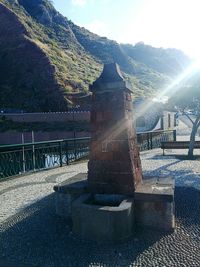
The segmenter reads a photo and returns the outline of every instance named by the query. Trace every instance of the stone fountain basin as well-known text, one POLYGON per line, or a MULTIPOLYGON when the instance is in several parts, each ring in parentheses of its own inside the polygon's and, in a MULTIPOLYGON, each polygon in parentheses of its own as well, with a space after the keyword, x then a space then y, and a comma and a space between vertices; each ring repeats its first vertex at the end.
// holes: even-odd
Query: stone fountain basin
POLYGON ((72 206, 72 211, 73 233, 78 236, 82 239, 96 241, 101 243, 104 242, 109 243, 122 242, 127 240, 131 238, 133 234, 134 227, 133 204, 133 200, 121 195, 95 194, 97 195, 89 194, 82 194, 77 200, 73 201, 72 206))
POLYGON ((102 206, 116 207, 119 207, 122 202, 126 197, 124 195, 116 194, 91 194, 89 198, 85 202, 85 204, 102 206))

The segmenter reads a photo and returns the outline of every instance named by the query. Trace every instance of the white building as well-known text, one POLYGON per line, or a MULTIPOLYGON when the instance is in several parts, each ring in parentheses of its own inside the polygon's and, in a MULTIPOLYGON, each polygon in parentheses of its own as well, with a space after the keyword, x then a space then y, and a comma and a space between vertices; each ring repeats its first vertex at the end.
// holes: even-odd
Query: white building
POLYGON ((176 119, 175 115, 176 113, 174 111, 168 110, 164 104, 159 102, 155 102, 149 99, 143 98, 142 98, 135 100, 133 104, 134 112, 134 121, 137 133, 138 132, 154 131, 159 130, 171 130, 175 129, 176 125, 176 119))

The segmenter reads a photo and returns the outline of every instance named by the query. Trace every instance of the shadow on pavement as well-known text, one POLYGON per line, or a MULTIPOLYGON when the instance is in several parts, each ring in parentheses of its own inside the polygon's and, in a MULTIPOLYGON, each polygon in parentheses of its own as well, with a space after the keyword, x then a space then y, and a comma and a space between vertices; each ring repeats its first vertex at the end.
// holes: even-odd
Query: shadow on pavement
MULTIPOLYGON (((161 232, 144 229, 137 229, 135 235, 132 240, 124 244, 112 245, 102 245, 77 239, 72 234, 69 226, 65 220, 55 215, 54 204, 54 194, 51 194, 44 198, 27 207, 16 215, 11 217, 0 226, 0 238, 1 242, 0 251, 0 257, 11 262, 20 262, 29 266, 47 267, 94 266, 129 266, 134 263, 132 266, 170 266, 163 262, 159 263, 162 258, 173 261, 174 266, 183 266, 175 264, 176 257, 180 264, 185 257, 193 257, 193 262, 199 262, 199 256, 198 249, 195 254, 193 249, 199 248, 200 234, 200 192, 193 188, 177 187, 175 193, 177 226, 175 232, 164 236, 161 232), (154 260, 155 265, 152 265, 154 260)), ((10 267, 8 266, 0 265, 3 267, 10 267)), ((23 265, 18 266, 23 267, 23 265)))
MULTIPOLYGON (((4 261, 8 260, 15 263, 20 262, 26 264, 25 266, 53 267, 68 266, 96 266, 125 266, 134 261, 136 257, 155 242, 164 236, 159 232, 145 231, 139 228, 133 240, 124 244, 110 245, 111 244, 104 245, 86 241, 82 241, 72 235, 69 223, 55 214, 54 205, 54 194, 52 194, 29 206, 17 214, 11 217, 0 226, 0 238, 1 242, 0 251, 0 258, 4 256, 4 261)), ((23 265, 19 265, 19 267, 23 267, 23 265)))

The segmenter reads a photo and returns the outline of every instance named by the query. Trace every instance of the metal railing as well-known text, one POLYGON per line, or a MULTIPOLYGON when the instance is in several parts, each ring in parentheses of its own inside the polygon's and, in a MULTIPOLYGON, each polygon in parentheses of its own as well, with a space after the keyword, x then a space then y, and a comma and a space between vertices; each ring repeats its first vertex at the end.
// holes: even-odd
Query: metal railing
POLYGON ((156 148, 158 148, 161 146, 161 142, 164 141, 176 141, 176 130, 161 130, 159 131, 155 131, 138 133, 137 136, 137 140, 140 147, 140 151, 149 150, 156 148))
MULTIPOLYGON (((4 145, 0 146, 0 179, 11 176, 18 175, 28 172, 64 166, 89 155, 89 151, 90 137, 84 138, 68 139, 43 142, 39 142, 22 144, 12 145, 4 145)), ((148 150, 160 147, 161 141, 176 141, 176 131, 170 130, 168 131, 159 131, 138 133, 137 136, 138 143, 140 147, 140 151, 148 150)))
POLYGON ((63 140, 59 140, 44 142, 40 142, 21 144, 0 146, 0 178, 3 178, 16 175, 22 174, 27 172, 45 169, 57 167, 62 167, 63 165, 67 165, 72 162, 87 156, 89 153, 89 147, 90 137, 85 138, 67 139, 63 140))

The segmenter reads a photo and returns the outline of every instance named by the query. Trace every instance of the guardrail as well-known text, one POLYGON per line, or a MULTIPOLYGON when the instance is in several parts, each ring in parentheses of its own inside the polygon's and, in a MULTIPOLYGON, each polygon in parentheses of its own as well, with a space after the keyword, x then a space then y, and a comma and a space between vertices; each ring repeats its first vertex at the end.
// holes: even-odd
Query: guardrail
POLYGON ((0 178, 3 178, 16 175, 22 174, 28 172, 45 169, 57 167, 61 167, 66 164, 67 165, 74 161, 87 156, 89 153, 89 146, 90 138, 88 137, 86 138, 81 138, 71 139, 59 140, 44 142, 39 142, 22 144, 12 145, 6 145, 0 146, 0 178))
MULTIPOLYGON (((85 138, 67 139, 61 140, 57 140, 45 142, 39 142, 22 144, 12 145, 4 145, 0 146, 0 179, 11 176, 23 174, 28 172, 46 169, 57 167, 62 167, 63 165, 67 165, 77 160, 89 155, 89 151, 90 137, 85 138)), ((148 132, 138 133, 137 136, 138 143, 141 151, 148 150, 155 148, 160 147, 161 141, 176 141, 176 132, 172 130, 168 131, 162 131, 148 132)))
POLYGON ((162 130, 158 131, 154 131, 148 132, 137 133, 137 139, 138 143, 140 146, 140 151, 149 150, 156 148, 158 148, 161 146, 161 142, 164 141, 176 141, 176 130, 162 130))

